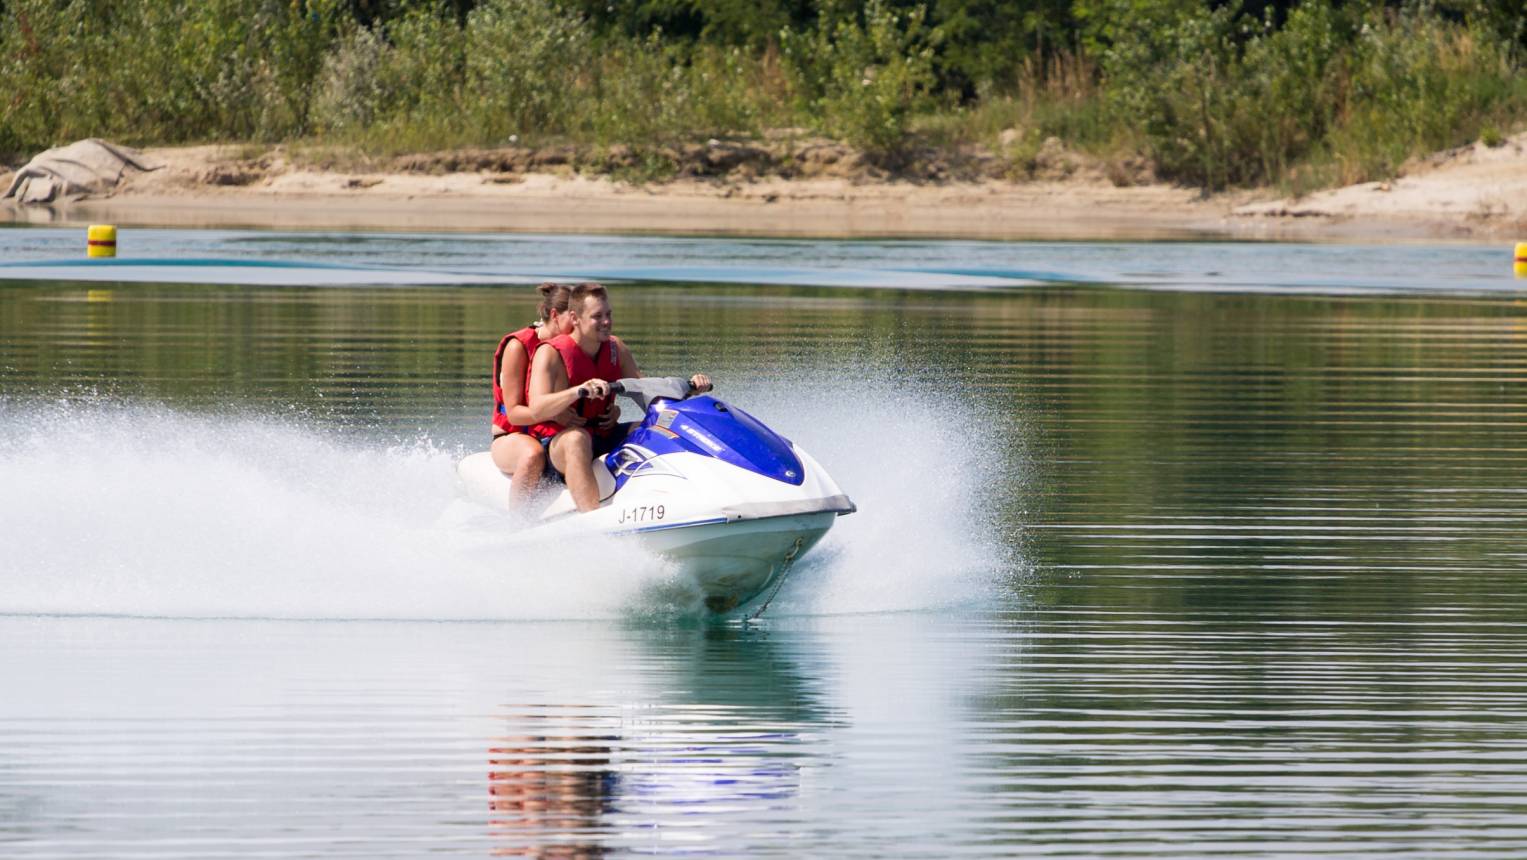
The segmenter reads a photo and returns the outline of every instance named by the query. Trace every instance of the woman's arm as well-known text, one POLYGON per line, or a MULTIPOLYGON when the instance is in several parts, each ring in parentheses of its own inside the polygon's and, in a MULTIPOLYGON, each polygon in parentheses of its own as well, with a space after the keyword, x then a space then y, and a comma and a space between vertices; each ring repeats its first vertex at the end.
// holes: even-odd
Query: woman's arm
POLYGON ((529 359, 522 344, 517 340, 513 340, 508 346, 502 356, 499 383, 504 395, 504 403, 508 419, 511 424, 523 427, 537 422, 532 416, 527 404, 523 402, 525 374, 529 359))

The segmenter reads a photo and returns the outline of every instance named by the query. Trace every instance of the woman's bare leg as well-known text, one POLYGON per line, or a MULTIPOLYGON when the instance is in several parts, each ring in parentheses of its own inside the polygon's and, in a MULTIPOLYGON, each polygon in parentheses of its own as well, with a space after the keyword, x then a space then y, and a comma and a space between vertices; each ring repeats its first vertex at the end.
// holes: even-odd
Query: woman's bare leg
POLYGON ((494 439, 490 450, 494 463, 503 472, 511 476, 511 487, 508 505, 512 511, 521 510, 538 485, 546 463, 546 454, 540 442, 527 434, 516 433, 503 435, 494 439))
POLYGON ((509 504, 511 511, 522 512, 530 501, 540 483, 547 460, 546 452, 538 440, 522 434, 515 434, 525 441, 514 443, 525 450, 519 454, 517 467, 511 478, 511 486, 509 504))

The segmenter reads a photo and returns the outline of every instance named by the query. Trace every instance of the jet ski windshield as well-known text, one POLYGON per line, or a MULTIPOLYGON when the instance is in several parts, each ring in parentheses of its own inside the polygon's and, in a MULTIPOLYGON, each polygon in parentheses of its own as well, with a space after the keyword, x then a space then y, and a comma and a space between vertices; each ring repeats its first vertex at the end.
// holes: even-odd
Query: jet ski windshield
POLYGON ((673 400, 681 400, 689 396, 692 390, 688 380, 675 377, 644 377, 642 378, 624 378, 611 383, 611 389, 615 394, 627 396, 635 402, 640 410, 645 411, 651 402, 662 399, 673 400))

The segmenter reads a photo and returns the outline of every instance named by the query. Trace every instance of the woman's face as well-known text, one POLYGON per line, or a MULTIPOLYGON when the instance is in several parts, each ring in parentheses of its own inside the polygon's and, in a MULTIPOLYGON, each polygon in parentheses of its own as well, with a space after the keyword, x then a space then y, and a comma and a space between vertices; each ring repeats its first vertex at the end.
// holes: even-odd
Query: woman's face
POLYGON ((547 323, 554 335, 561 335, 570 333, 573 329, 574 325, 574 320, 572 315, 565 311, 559 311, 552 309, 547 323))

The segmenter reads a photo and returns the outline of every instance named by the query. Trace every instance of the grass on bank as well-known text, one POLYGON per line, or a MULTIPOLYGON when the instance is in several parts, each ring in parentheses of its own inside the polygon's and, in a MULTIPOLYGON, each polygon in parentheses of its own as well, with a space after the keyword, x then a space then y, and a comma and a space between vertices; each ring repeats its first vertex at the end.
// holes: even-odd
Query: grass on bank
POLYGON ((981 147, 1001 156, 1013 178, 1022 178, 1049 137, 1111 164, 1143 163, 1159 178, 1211 189, 1272 184, 1294 191, 1392 176, 1408 158, 1476 140, 1499 140, 1527 124, 1527 75, 1523 74, 1521 41, 1477 21, 1447 17, 1422 4, 1401 8, 1311 0, 1289 6, 1281 18, 1250 19, 1233 8, 1191 1, 1120 4, 1105 39, 1016 56, 1005 72, 957 89, 941 79, 949 35, 922 7, 901 8, 876 0, 808 27, 785 27, 758 46, 609 31, 556 0, 483 0, 463 16, 434 4, 401 4, 400 14, 362 26, 339 0, 167 0, 157 3, 113 4, 91 0, 2 0, 0 16, 0 152, 15 158, 58 143, 95 135, 140 145, 229 140, 294 142, 373 155, 512 145, 627 146, 634 155, 612 168, 639 178, 660 178, 672 169, 663 148, 715 138, 762 139, 771 129, 794 128, 844 141, 894 169, 913 152, 981 147))

